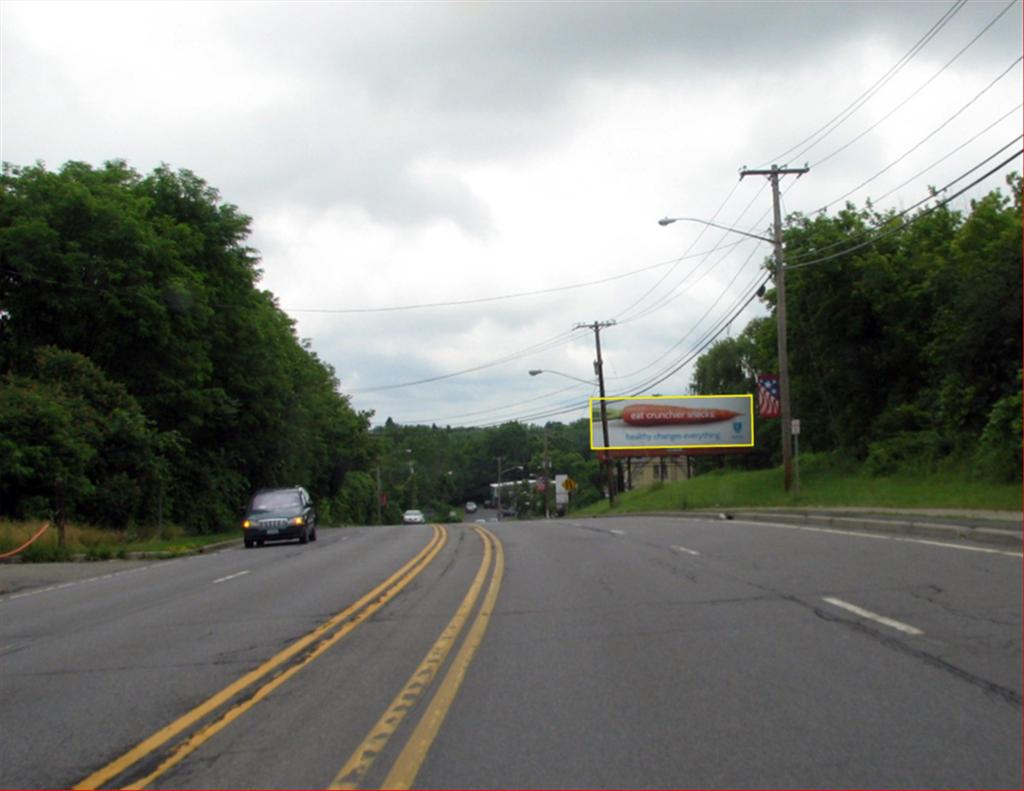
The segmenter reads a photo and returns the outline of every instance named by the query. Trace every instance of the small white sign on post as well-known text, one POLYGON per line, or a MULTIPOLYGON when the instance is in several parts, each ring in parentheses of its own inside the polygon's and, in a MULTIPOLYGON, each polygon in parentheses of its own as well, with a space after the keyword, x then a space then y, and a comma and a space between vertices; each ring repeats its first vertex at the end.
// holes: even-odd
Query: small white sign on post
POLYGON ((793 419, 791 422, 791 432, 793 436, 800 436, 800 419, 793 419))

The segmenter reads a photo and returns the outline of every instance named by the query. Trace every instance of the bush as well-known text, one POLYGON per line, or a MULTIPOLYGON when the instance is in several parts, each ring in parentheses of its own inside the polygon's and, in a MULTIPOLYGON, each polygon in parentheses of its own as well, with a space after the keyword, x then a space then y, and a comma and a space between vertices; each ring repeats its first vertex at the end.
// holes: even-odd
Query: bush
POLYGON ((935 471, 941 459, 948 453, 949 449, 936 431, 929 430, 917 432, 901 432, 892 437, 871 443, 868 450, 868 455, 863 467, 864 472, 871 476, 890 475, 901 472, 927 473, 935 471))
POLYGON ((998 401, 992 409, 974 454, 975 472, 977 477, 997 482, 1008 482, 1019 481, 1022 476, 1022 450, 1021 446, 1022 434, 1022 395, 1019 391, 998 401))

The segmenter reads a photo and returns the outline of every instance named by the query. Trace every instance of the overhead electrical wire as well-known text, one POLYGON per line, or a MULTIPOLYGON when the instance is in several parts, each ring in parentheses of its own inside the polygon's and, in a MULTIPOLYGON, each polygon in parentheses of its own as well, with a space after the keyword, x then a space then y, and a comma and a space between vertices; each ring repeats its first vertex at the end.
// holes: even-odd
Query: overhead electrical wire
MULTIPOLYGON (((935 194, 930 194, 902 210, 897 214, 886 220, 890 221, 906 215, 915 209, 933 199, 935 195, 940 194, 982 167, 1021 140, 1024 135, 1018 135, 980 162, 942 187, 935 190, 935 194)), ((816 250, 816 254, 848 244, 850 240, 839 240, 816 250)), ((943 161, 956 152, 952 152, 917 174, 915 178, 943 161)), ((887 193, 886 196, 892 192, 905 186, 914 179, 910 179, 887 193)), ((875 229, 868 229, 864 234, 870 234, 875 229)), ((957 150, 964 146, 960 145, 957 150)))
MULTIPOLYGON (((711 255, 710 251, 704 257, 702 261, 695 266, 681 279, 664 294, 660 295, 657 300, 633 316, 627 316, 628 312, 640 302, 635 302, 624 311, 616 315, 616 321, 620 324, 624 324, 639 320, 655 313, 675 298, 680 289, 699 269, 711 255)), ((741 223, 743 218, 758 200, 763 192, 768 186, 766 181, 755 194, 733 222, 731 226, 735 227, 741 223)), ((712 252, 720 247, 721 242, 730 235, 731 231, 724 231, 717 244, 712 248, 712 252)), ((705 225, 690 247, 700 238, 709 226, 705 225)), ((732 196, 740 182, 738 181, 728 197, 732 196)), ((725 257, 711 267, 712 269, 725 257)), ((749 242, 741 240, 740 244, 749 242)))
POLYGON ((450 421, 463 419, 491 413, 508 411, 520 407, 524 404, 542 400, 577 389, 586 385, 581 382, 544 393, 527 399, 520 399, 515 402, 459 414, 430 419, 410 419, 409 422, 416 423, 446 423, 450 421))
POLYGON ((802 146, 821 134, 822 136, 799 154, 797 160, 826 138, 859 109, 913 59, 966 4, 967 0, 957 0, 924 35, 884 74, 864 92, 816 131, 777 156, 759 166, 761 169, 773 162, 780 162, 802 146))
MULTIPOLYGON (((675 265, 637 299, 617 315, 617 322, 622 323, 629 320, 626 317, 630 311, 640 304, 664 282, 675 270, 675 265)), ((737 181, 716 210, 710 219, 714 221, 731 199, 737 190, 741 182, 737 181)), ((683 253, 679 260, 683 260, 704 234, 709 226, 704 226, 699 233, 683 253)), ((710 254, 714 249, 713 250, 695 257, 702 257, 710 254)))
POLYGON ((930 132, 902 155, 869 178, 839 197, 821 207, 817 211, 824 211, 837 202, 846 198, 889 170, 919 148, 964 112, 994 86, 1016 66, 1024 60, 1024 55, 1016 59, 1011 65, 977 94, 942 123, 930 132))
POLYGON ((697 329, 702 322, 728 292, 739 276, 749 264, 757 250, 755 247, 734 274, 732 278, 718 296, 685 334, 664 352, 646 365, 621 376, 617 377, 611 377, 612 380, 623 379, 629 379, 655 365, 667 356, 675 349, 686 341, 697 329))
MULTIPOLYGON (((1019 104, 994 122, 964 142, 930 165, 915 174, 905 181, 886 192, 873 198, 875 202, 881 201, 888 197, 894 192, 906 186, 951 157, 992 129, 1007 118, 1018 114, 1024 106, 1024 102, 1019 104)), ((1012 146, 1012 142, 1005 147, 1012 146)))
POLYGON ((1012 155, 963 188, 896 227, 885 231, 873 238, 831 255, 806 261, 800 261, 792 265, 787 264, 786 270, 789 271, 823 263, 844 256, 873 244, 880 240, 903 230, 924 217, 929 215, 979 184, 1024 154, 1024 149, 1020 149, 1012 155))
POLYGON ((497 359, 457 371, 447 373, 411 381, 358 388, 353 388, 347 391, 351 393, 361 393, 383 391, 431 383, 475 372, 516 360, 563 345, 570 341, 573 332, 565 332, 526 348, 497 359))
POLYGON ((620 280, 645 272, 672 265, 676 265, 682 260, 704 256, 740 243, 731 243, 724 246, 701 252, 677 257, 604 278, 578 283, 542 289, 483 297, 425 303, 363 308, 287 308, 288 312, 334 314, 359 314, 397 312, 432 308, 455 307, 543 295, 590 287, 620 280))
MULTIPOLYGON (((826 156, 813 163, 810 167, 817 167, 839 154, 861 139, 880 125, 901 109, 924 90, 980 39, 1011 7, 1019 0, 1013 0, 994 18, 966 45, 924 82, 881 118, 862 132, 826 156)), ((801 158, 811 149, 807 148, 796 157, 801 158)))

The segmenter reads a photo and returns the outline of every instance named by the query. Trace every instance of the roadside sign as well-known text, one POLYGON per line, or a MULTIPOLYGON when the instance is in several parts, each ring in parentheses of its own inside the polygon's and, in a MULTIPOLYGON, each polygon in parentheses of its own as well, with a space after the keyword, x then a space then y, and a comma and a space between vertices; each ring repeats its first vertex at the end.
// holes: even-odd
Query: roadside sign
POLYGON ((800 419, 793 419, 791 422, 791 431, 792 435, 797 436, 800 434, 800 419))
POLYGON ((570 477, 566 477, 565 481, 561 484, 566 491, 573 491, 577 486, 576 482, 570 477))
POLYGON ((555 493, 556 507, 563 508, 568 505, 569 493, 565 487, 565 483, 568 479, 568 475, 564 474, 555 474, 555 493))

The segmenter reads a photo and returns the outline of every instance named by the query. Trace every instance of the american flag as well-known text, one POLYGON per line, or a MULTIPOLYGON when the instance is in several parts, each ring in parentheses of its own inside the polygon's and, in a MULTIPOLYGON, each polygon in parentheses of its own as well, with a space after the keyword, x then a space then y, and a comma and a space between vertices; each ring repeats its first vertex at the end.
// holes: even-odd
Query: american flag
POLYGON ((772 418, 780 416, 779 384, 777 376, 773 374, 762 374, 757 377, 757 385, 759 413, 762 418, 772 418))

